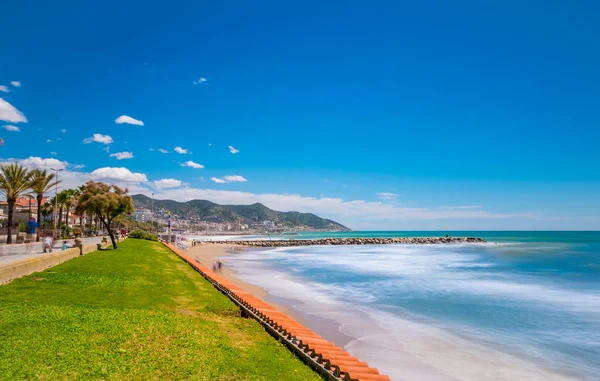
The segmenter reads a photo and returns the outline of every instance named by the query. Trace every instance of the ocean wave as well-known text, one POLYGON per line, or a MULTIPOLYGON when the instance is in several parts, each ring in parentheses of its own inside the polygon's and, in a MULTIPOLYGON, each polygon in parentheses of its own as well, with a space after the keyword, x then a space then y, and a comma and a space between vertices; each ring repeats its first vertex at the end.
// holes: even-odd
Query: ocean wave
POLYGON ((564 279, 506 270, 506 264, 516 260, 511 257, 507 259, 493 248, 407 245, 342 246, 340 247, 320 246, 252 250, 230 257, 229 262, 244 280, 261 286, 271 294, 293 302, 293 307, 302 312, 335 321, 342 333, 354 338, 347 349, 385 372, 399 376, 408 374, 420 375, 415 379, 475 379, 471 373, 460 371, 462 366, 484 371, 480 364, 485 364, 495 379, 566 379, 547 369, 550 363, 565 371, 577 371, 581 376, 600 371, 600 364, 594 364, 595 355, 600 353, 599 339, 589 333, 600 330, 600 294, 593 283, 573 285, 564 279), (518 358, 519 354, 524 358, 536 359, 532 363, 518 358), (494 345, 515 355, 496 350, 494 345), (407 370, 407 364, 414 364, 415 369, 407 370), (389 348, 393 348, 394 357, 389 357, 389 348), (448 362, 462 365, 458 367, 448 366, 448 362), (489 343, 483 350, 478 343, 489 343), (486 361, 484 357, 493 357, 493 361, 486 361))

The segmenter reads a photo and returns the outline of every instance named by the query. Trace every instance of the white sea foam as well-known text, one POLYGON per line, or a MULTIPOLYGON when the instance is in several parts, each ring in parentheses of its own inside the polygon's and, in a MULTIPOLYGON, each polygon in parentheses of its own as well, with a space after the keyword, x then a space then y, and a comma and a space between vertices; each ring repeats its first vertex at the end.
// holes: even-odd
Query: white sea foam
POLYGON ((495 306, 526 304, 538 310, 559 311, 572 314, 592 325, 600 321, 600 295, 597 290, 575 290, 564 288, 557 282, 539 284, 526 276, 493 271, 496 264, 467 247, 425 245, 387 245, 352 247, 299 247, 252 251, 230 258, 230 262, 245 280, 263 287, 272 295, 298 301, 293 307, 305 313, 328 319, 337 323, 341 332, 353 338, 346 349, 389 375, 395 380, 559 380, 571 379, 525 358, 539 359, 544 364, 554 364, 562 370, 591 374, 600 367, 589 366, 572 359, 556 357, 536 342, 536 335, 563 345, 599 348, 600 338, 575 330, 556 330, 556 326, 544 321, 535 322, 528 337, 522 338, 501 327, 496 330, 489 327, 483 332, 472 326, 453 325, 455 335, 441 325, 400 310, 393 312, 379 301, 389 295, 397 297, 400 289, 403 298, 421 297, 476 298, 474 302, 490 300, 495 306), (305 272, 315 270, 325 276, 338 276, 342 278, 329 281, 307 277, 305 272), (522 358, 494 347, 509 349, 522 354, 522 358), (483 339, 477 343, 463 337, 483 339), (493 345, 480 344, 488 339, 493 345), (276 268, 269 263, 278 263, 276 268), (365 276, 368 281, 360 282, 365 276))

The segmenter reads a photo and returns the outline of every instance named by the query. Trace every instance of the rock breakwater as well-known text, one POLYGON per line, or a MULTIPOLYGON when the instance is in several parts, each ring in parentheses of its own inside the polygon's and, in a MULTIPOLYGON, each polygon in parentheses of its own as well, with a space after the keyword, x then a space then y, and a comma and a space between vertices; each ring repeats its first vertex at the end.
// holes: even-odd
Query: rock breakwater
POLYGON ((483 239, 471 237, 416 237, 412 238, 406 237, 401 238, 330 238, 307 240, 249 240, 215 241, 207 241, 204 243, 213 244, 225 244, 255 247, 279 247, 302 246, 331 245, 372 245, 395 244, 452 244, 475 243, 485 243, 483 239))

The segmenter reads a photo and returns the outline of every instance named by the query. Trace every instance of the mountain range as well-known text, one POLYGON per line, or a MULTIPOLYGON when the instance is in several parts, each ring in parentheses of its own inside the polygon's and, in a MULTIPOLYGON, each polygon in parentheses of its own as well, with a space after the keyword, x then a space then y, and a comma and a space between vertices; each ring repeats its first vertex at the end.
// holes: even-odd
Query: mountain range
POLYGON ((333 231, 350 231, 350 229, 335 221, 323 218, 311 213, 302 213, 293 211, 283 212, 273 210, 260 203, 249 205, 221 205, 205 200, 193 200, 186 202, 180 202, 172 200, 154 200, 144 195, 139 194, 131 196, 136 208, 152 208, 152 202, 155 211, 162 209, 185 219, 197 219, 202 221, 219 223, 246 224, 253 226, 260 225, 264 222, 269 221, 286 228, 292 228, 304 230, 333 231))

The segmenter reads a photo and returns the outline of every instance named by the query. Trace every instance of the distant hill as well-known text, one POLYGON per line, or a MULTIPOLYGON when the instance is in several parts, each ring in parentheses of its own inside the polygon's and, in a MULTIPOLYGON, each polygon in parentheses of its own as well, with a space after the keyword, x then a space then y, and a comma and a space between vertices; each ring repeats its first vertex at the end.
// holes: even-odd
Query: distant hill
MULTIPOLYGON (((248 205, 221 205, 205 200, 194 200, 184 203, 171 200, 158 200, 154 199, 154 210, 167 210, 181 218, 192 219, 199 219, 203 221, 220 223, 245 224, 252 226, 259 225, 265 221, 270 221, 288 228, 301 228, 305 230, 336 231, 351 231, 348 228, 332 220, 322 218, 312 213, 286 212, 275 211, 259 203, 248 205)), ((132 196, 135 207, 151 208, 152 199, 144 195, 139 194, 132 196)))

